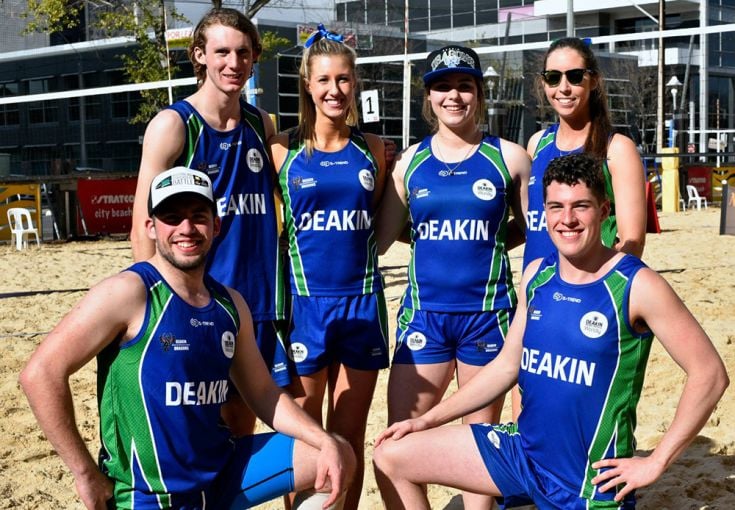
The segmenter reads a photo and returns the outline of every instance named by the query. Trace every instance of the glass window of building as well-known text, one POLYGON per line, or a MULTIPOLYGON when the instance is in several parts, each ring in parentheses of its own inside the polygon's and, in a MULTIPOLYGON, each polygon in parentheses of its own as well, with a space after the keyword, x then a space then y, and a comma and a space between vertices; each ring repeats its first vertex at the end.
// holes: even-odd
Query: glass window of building
MULTIPOLYGON (((12 126, 19 125, 19 111, 18 104, 6 104, 0 106, 0 126, 12 126)), ((16 82, 6 82, 4 83, 0 83, 0 97, 6 98, 9 97, 15 97, 19 95, 19 84, 16 82)))
MULTIPOLYGON (((475 25, 475 0, 453 0, 452 4, 453 6, 453 27, 466 27, 475 25)), ((482 1, 477 3, 483 3, 482 1)))
POLYGON ((495 2, 490 3, 486 2, 478 2, 476 9, 476 23, 477 25, 498 23, 498 16, 496 4, 495 2))
POLYGON ((388 2, 386 7, 387 13, 387 23, 389 26, 393 26, 402 28, 404 23, 405 10, 405 6, 403 3, 393 2, 388 2))
POLYGON ((430 30, 437 30, 451 28, 452 19, 451 18, 451 3, 445 0, 431 0, 430 9, 430 30))
MULTIPOLYGON (((134 91, 122 92, 109 95, 111 110, 111 117, 119 119, 130 119, 136 115, 142 100, 139 92, 134 91)), ((111 85, 121 85, 127 83, 124 72, 122 69, 108 71, 108 83, 111 85)))
POLYGON ((412 32, 420 32, 429 30, 429 9, 428 0, 418 0, 409 2, 409 30, 412 32))
POLYGON ((121 140, 114 143, 107 143, 106 148, 107 158, 109 162, 109 170, 120 172, 136 172, 140 163, 141 148, 137 140, 121 140))
POLYGON ((384 0, 366 0, 366 16, 368 24, 372 24, 385 25, 387 20, 386 19, 386 8, 384 0))
POLYGON ((515 7, 527 5, 532 5, 534 0, 499 0, 497 5, 501 8, 508 7, 515 7))
POLYGON ((345 17, 342 21, 346 22, 355 23, 363 23, 365 19, 365 7, 363 1, 354 1, 350 2, 345 2, 345 17))
MULTIPOLYGON (((43 101, 37 101, 29 103, 28 109, 29 121, 32 124, 38 124, 58 122, 58 105, 56 100, 47 100, 43 101)), ((43 78, 33 79, 27 81, 29 94, 42 94, 58 91, 56 80, 52 77, 43 78)))
MULTIPOLYGON (((82 99, 84 103, 84 118, 86 121, 93 120, 100 120, 102 115, 101 108, 101 95, 91 95, 93 96, 75 97, 67 99, 68 120, 75 122, 80 121, 81 109, 80 107, 82 99)), ((63 90, 79 90, 80 79, 76 73, 72 75, 66 75, 61 77, 63 90)), ((94 88, 99 86, 99 81, 96 73, 85 73, 83 77, 83 82, 84 89, 94 88)))

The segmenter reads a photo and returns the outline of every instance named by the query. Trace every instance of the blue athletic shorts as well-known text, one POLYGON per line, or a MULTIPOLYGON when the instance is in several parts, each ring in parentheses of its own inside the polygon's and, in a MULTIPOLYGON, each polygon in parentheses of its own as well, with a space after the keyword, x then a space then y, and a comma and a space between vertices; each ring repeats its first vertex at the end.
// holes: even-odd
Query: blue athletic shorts
POLYGON ((292 296, 292 317, 289 337, 290 357, 295 365, 296 372, 300 375, 312 374, 334 363, 341 363, 350 368, 361 370, 376 370, 388 367, 388 351, 387 314, 383 291, 372 294, 340 297, 314 296, 310 297, 292 296))
POLYGON ((294 438, 278 433, 263 433, 235 439, 235 450, 229 462, 208 491, 208 508, 219 509, 240 509, 255 506, 293 491, 294 487, 293 458, 294 438))
POLYGON ((469 365, 484 366, 494 359, 501 350, 515 309, 505 309, 488 312, 439 312, 411 309, 402 306, 398 312, 395 350, 393 364, 428 364, 445 362, 456 359, 469 365))
POLYGON ((533 504, 540 510, 577 510, 616 509, 633 510, 635 506, 635 496, 629 497, 622 503, 613 501, 614 491, 598 494, 599 499, 593 500, 584 499, 562 487, 538 468, 527 455, 521 444, 521 435, 516 424, 511 423, 501 425, 473 424, 471 428, 480 454, 491 477, 503 496, 498 501, 501 508, 511 508, 517 506, 533 504))
POLYGON ((292 364, 288 358, 285 340, 287 326, 285 321, 279 321, 265 320, 265 321, 253 321, 256 341, 267 367, 270 371, 273 379, 278 386, 284 387, 290 384, 291 380, 291 375, 293 371, 292 364))

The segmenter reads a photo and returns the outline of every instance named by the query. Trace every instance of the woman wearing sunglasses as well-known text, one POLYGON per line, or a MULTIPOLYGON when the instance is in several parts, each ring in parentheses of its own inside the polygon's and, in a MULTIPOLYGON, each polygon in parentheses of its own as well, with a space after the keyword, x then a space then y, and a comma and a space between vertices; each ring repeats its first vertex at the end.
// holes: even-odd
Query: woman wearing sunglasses
POLYGON ((590 153, 603 160, 603 169, 612 209, 610 216, 603 226, 602 241, 607 246, 641 257, 644 247, 646 223, 645 190, 645 173, 641 159, 633 141, 625 135, 613 132, 608 107, 604 81, 597 61, 586 40, 575 38, 563 38, 553 42, 545 55, 543 72, 538 76, 537 85, 558 116, 558 123, 534 134, 529 140, 527 150, 533 161, 529 187, 526 241, 523 264, 524 268, 533 260, 547 256, 554 248, 547 230, 543 200, 542 180, 546 168, 552 159, 569 153, 582 152, 590 153))

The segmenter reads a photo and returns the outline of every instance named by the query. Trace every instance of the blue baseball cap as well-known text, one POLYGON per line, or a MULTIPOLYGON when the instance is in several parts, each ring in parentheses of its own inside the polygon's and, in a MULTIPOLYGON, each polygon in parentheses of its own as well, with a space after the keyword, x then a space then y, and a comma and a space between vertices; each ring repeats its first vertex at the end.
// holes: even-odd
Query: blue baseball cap
POLYGON ((470 48, 454 45, 450 45, 431 52, 426 59, 426 67, 427 71, 423 77, 425 86, 429 86, 436 79, 446 74, 453 73, 465 73, 476 77, 482 79, 483 75, 479 58, 476 52, 470 48))

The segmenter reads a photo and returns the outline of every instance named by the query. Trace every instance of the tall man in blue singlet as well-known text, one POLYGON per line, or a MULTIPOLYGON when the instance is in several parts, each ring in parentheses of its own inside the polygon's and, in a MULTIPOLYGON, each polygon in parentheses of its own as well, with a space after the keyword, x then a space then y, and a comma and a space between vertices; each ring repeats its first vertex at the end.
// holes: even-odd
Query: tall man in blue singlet
MULTIPOLYGON (((285 292, 278 246, 278 226, 274 196, 274 171, 264 142, 274 134, 274 126, 267 113, 243 101, 241 94, 262 49, 257 29, 245 15, 235 9, 213 9, 202 18, 193 32, 189 53, 199 84, 197 92, 161 111, 150 123, 146 131, 133 213, 132 245, 135 261, 146 260, 153 252, 153 245, 145 234, 147 188, 154 176, 176 164, 194 168, 206 173, 212 179, 222 233, 215 241, 207 261, 207 270, 217 280, 238 290, 244 297, 252 312, 258 345, 276 383, 283 387, 290 383, 287 354, 281 334, 281 322, 285 317, 285 292)), ((226 420, 236 434, 251 432, 255 420, 238 398, 233 398, 224 410, 226 420)))
POLYGON ((429 508, 422 484, 436 483, 506 498, 513 503, 533 503, 540 509, 635 508, 635 490, 655 482, 691 442, 706 421, 729 383, 725 368, 711 341, 666 281, 637 258, 606 247, 600 241, 600 228, 609 211, 600 163, 588 154, 580 154, 554 159, 544 175, 546 215, 551 236, 558 252, 532 262, 524 273, 518 310, 500 355, 455 394, 418 418, 396 423, 381 434, 376 442, 375 460, 380 488, 388 508, 429 508), (648 457, 634 456, 636 413, 653 334, 688 376, 674 418, 657 447, 648 457), (522 391, 522 410, 517 424, 498 425, 482 424, 439 427, 491 401, 517 381, 522 391))
POLYGON ((324 508, 335 501, 348 484, 355 465, 354 455, 346 442, 328 434, 271 380, 255 343, 250 312, 240 293, 215 281, 205 271, 205 260, 220 228, 211 183, 206 174, 178 166, 155 177, 151 186, 146 231, 157 248, 153 256, 96 285, 45 339, 21 374, 20 381, 43 431, 74 476, 79 497, 88 509, 99 509, 111 504, 115 508, 156 509, 247 508, 294 490, 303 491, 312 487, 330 494, 324 508), (102 445, 98 469, 75 424, 69 376, 96 356, 98 363, 98 396, 102 445), (220 425, 220 407, 226 401, 230 379, 260 419, 280 432, 233 438, 228 429, 220 425))

